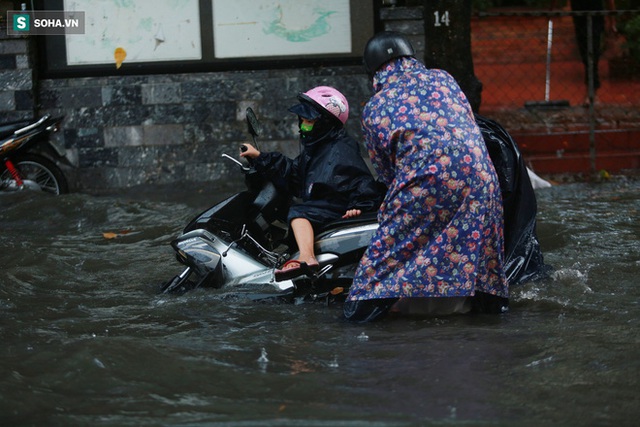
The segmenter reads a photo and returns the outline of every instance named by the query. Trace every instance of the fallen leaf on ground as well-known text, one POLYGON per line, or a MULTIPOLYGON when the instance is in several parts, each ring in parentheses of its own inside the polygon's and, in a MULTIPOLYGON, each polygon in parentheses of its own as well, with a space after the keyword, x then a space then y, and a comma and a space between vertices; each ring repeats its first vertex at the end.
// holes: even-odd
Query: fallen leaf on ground
POLYGON ((123 230, 116 233, 114 232, 103 232, 103 237, 106 239, 113 239, 132 233, 132 230, 123 230))

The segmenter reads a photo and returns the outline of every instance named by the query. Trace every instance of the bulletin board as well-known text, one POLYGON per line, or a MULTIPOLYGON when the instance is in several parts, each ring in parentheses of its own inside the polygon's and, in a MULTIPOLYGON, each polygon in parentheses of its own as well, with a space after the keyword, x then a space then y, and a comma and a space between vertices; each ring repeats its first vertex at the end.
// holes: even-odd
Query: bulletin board
POLYGON ((348 53, 352 50, 351 33, 350 4, 348 0, 285 0, 213 0, 213 28, 214 50, 216 58, 261 57, 267 56, 348 53))
POLYGON ((85 11, 85 35, 40 36, 39 50, 44 77, 135 74, 285 67, 298 67, 308 65, 336 65, 361 63, 361 56, 365 43, 375 32, 378 25, 376 0, 108 0, 41 0, 36 2, 36 9, 47 10, 85 11))
POLYGON ((199 0, 159 1, 146 1, 64 0, 63 4, 66 11, 85 11, 85 35, 65 35, 65 45, 67 64, 71 66, 91 64, 115 63, 120 66, 125 62, 145 62, 199 60, 202 58, 199 0), (121 57, 116 58, 119 52, 121 57))

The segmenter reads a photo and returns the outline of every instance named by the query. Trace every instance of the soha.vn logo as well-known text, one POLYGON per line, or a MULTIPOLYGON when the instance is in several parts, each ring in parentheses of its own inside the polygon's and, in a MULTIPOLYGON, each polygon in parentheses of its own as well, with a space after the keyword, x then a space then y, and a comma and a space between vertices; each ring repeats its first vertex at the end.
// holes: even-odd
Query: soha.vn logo
POLYGON ((16 31, 29 31, 30 29, 30 16, 26 14, 15 14, 17 15, 13 15, 13 30, 16 31))

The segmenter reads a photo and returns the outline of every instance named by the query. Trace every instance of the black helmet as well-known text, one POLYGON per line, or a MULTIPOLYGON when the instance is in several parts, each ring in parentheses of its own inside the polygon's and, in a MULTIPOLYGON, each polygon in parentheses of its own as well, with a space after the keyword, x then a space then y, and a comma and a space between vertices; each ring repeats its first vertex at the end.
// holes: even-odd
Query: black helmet
POLYGON ((363 59, 365 69, 371 78, 381 66, 392 59, 399 57, 415 55, 414 49, 408 39, 402 33, 387 31, 383 31, 373 36, 367 43, 364 50, 363 59))

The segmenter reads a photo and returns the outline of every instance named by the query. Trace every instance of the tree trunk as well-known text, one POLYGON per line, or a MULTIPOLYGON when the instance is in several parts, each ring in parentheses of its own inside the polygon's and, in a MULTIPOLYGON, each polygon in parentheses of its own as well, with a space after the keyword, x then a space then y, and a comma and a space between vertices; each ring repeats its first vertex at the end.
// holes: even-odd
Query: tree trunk
POLYGON ((481 102, 482 83, 475 77, 471 48, 471 26, 472 0, 422 0, 424 11, 425 39, 425 53, 424 62, 427 67, 443 69, 450 73, 458 82, 475 112, 479 110, 481 102))

